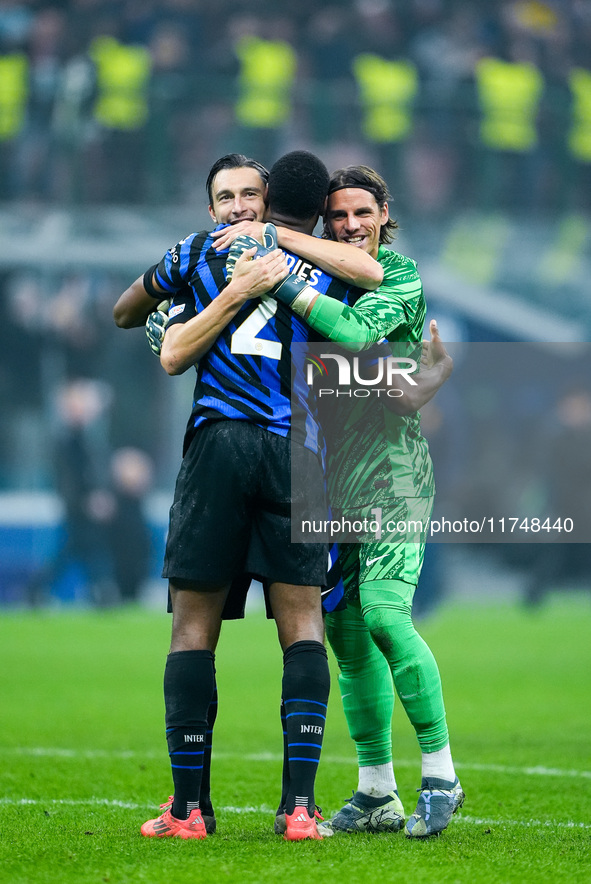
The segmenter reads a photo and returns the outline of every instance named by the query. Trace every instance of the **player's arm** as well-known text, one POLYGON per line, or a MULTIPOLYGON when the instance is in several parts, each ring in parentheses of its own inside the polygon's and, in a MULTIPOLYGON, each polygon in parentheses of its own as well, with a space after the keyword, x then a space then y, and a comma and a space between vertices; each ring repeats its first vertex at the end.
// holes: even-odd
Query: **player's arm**
MULTIPOLYGON (((289 273, 268 293, 274 298, 287 306, 310 326, 324 337, 351 351, 363 350, 384 339, 400 326, 412 326, 417 308, 422 300, 422 284, 415 264, 409 259, 405 259, 395 267, 386 267, 383 283, 376 292, 370 292, 362 296, 352 308, 331 297, 320 293, 295 273, 289 273)), ((231 246, 227 262, 227 268, 246 250, 254 251, 254 264, 269 252, 266 248, 259 246, 254 238, 248 235, 240 235, 231 246)))
POLYGON ((431 340, 423 345, 420 371, 413 375, 414 385, 406 384, 400 386, 403 395, 398 397, 387 396, 384 400, 389 410, 401 416, 406 416, 417 412, 431 399, 450 376, 453 370, 453 360, 443 344, 440 337, 436 320, 430 320, 430 329, 431 340))
POLYGON ((236 262, 231 281, 213 300, 207 307, 187 322, 169 325, 164 336, 160 357, 161 364, 169 375, 179 375, 195 364, 206 354, 225 327, 234 317, 247 300, 257 297, 273 288, 288 272, 285 256, 280 250, 275 250, 254 261, 250 260, 256 250, 247 250, 236 262))
POLYGON ((384 339, 401 326, 410 326, 421 298, 422 288, 417 271, 405 275, 403 279, 397 278, 395 284, 388 285, 386 279, 378 290, 362 296, 352 308, 333 298, 319 293, 312 288, 291 277, 284 281, 273 293, 274 297, 287 303, 293 311, 302 317, 308 325, 324 337, 353 352, 366 349, 384 339))
POLYGON ((201 243, 208 234, 203 232, 190 234, 167 251, 159 263, 152 266, 121 295, 114 307, 114 318, 117 325, 124 328, 131 328, 144 325, 148 317, 164 299, 170 299, 183 288, 190 280, 201 243))
POLYGON ((362 289, 373 291, 381 284, 383 277, 383 269, 377 261, 363 250, 349 244, 323 239, 282 227, 277 227, 279 246, 316 265, 329 274, 362 289))
MULTIPOLYGON (((278 245, 320 268, 329 274, 357 287, 371 291, 375 290, 383 280, 383 269, 378 261, 362 250, 348 244, 323 239, 280 226, 276 227, 278 245)), ((213 232, 215 250, 227 249, 239 235, 248 234, 263 243, 263 230, 266 225, 261 222, 241 222, 213 232)))
POLYGON ((148 317, 168 293, 152 279, 155 266, 147 270, 145 274, 137 279, 124 291, 115 304, 113 311, 114 320, 117 326, 123 328, 132 328, 144 325, 148 317))

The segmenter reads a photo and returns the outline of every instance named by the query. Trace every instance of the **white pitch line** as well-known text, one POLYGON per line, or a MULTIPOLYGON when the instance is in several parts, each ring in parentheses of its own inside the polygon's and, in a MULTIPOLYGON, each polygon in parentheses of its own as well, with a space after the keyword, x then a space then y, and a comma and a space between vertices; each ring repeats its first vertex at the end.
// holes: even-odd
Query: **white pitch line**
POLYGON ((582 829, 591 829, 591 824, 579 822, 569 821, 537 820, 532 819, 528 820, 507 820, 485 819, 459 813, 453 818, 459 823, 465 823, 475 825, 500 826, 544 827, 553 828, 582 829))
MULTIPOLYGON (((165 757, 164 751, 150 751, 138 752, 131 750, 83 750, 43 747, 16 747, 4 748, 0 747, 0 755, 17 755, 21 756, 92 760, 111 759, 115 760, 146 759, 160 760, 165 757)), ((494 773, 513 776, 518 775, 591 779, 591 771, 555 768, 540 766, 507 766, 503 765, 455 762, 456 769, 461 770, 494 773)), ((214 749, 213 760, 233 760, 238 759, 250 762, 282 762, 283 756, 277 753, 254 753, 243 755, 233 753, 217 752, 214 749)), ((356 760, 352 757, 322 755, 322 761, 326 764, 349 764, 356 767, 356 760)), ((393 767, 413 767, 420 766, 420 760, 395 759, 393 767)))
MULTIPOLYGON (((85 800, 63 799, 51 799, 47 800, 22 798, 18 799, 0 798, 0 806, 20 807, 29 806, 39 806, 45 809, 49 807, 101 807, 125 810, 142 810, 148 813, 157 811, 153 804, 143 804, 112 799, 89 798, 85 800)), ((454 818, 454 822, 470 825, 484 825, 498 827, 510 827, 576 829, 591 830, 591 824, 571 821, 494 819, 473 817, 460 812, 454 818)), ((249 814, 259 814, 270 815, 274 814, 274 809, 267 805, 239 807, 231 805, 219 807, 219 811, 238 815, 249 814)))
POLYGON ((148 812, 154 810, 154 805, 150 804, 141 804, 112 799, 105 799, 93 798, 84 800, 64 799, 50 799, 46 800, 22 798, 18 799, 0 798, 0 806, 40 806, 44 808, 51 807, 110 807, 119 809, 132 810, 141 809, 148 812))

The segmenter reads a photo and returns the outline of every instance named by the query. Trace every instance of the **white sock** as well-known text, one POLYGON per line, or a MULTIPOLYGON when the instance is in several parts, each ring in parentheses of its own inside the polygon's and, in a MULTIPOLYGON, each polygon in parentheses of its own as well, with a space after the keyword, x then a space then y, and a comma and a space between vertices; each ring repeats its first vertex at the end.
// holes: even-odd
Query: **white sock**
POLYGON ((434 777, 453 782, 456 776, 451 754, 449 742, 444 748, 431 753, 422 753, 422 777, 434 777))
POLYGON ((358 791, 373 797, 385 797, 391 792, 397 789, 392 762, 383 764, 359 767, 358 791))

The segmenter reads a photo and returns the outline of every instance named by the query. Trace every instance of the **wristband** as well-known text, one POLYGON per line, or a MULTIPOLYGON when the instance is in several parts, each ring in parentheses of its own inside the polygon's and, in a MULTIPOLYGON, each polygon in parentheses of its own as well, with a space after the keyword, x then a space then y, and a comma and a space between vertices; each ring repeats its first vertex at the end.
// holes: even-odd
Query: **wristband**
POLYGON ((276 300, 280 301, 290 307, 292 311, 301 316, 305 317, 311 303, 318 293, 315 289, 308 285, 305 280, 292 273, 275 286, 270 293, 276 300))
POLYGON ((156 289, 153 283, 153 275, 158 266, 156 263, 146 271, 143 276, 143 285, 147 293, 152 297, 160 301, 162 300, 165 293, 161 290, 156 289))

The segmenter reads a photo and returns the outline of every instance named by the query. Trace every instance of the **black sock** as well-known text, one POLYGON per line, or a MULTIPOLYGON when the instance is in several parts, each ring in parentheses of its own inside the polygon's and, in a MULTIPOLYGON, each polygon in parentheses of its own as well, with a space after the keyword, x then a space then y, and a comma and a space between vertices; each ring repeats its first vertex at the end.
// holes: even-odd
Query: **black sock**
POLYGON ((280 711, 283 740, 283 756, 282 779, 282 791, 279 806, 277 810, 277 814, 285 812, 285 806, 289 789, 289 764, 288 749, 287 730, 285 705, 282 697, 280 711))
POLYGON ((296 806, 306 806, 311 817, 315 806, 314 785, 323 739, 330 685, 330 679, 326 648, 318 641, 300 641, 291 645, 284 653, 283 689, 282 693, 286 716, 287 746, 289 762, 289 789, 285 804, 285 813, 292 814, 296 806))
POLYGON ((203 768, 207 728, 207 714, 214 693, 215 681, 214 654, 206 650, 184 651, 170 653, 167 659, 164 678, 164 690, 166 713, 166 730, 174 787, 173 816, 178 819, 187 819, 193 809, 198 808, 203 768))
POLYGON ((218 700, 217 685, 214 685, 214 693, 208 709, 207 718, 207 722, 208 728, 206 734, 206 739, 204 755, 204 760, 200 791, 199 805, 202 812, 213 817, 214 813, 210 794, 211 764, 212 744, 214 724, 217 716, 218 700))

